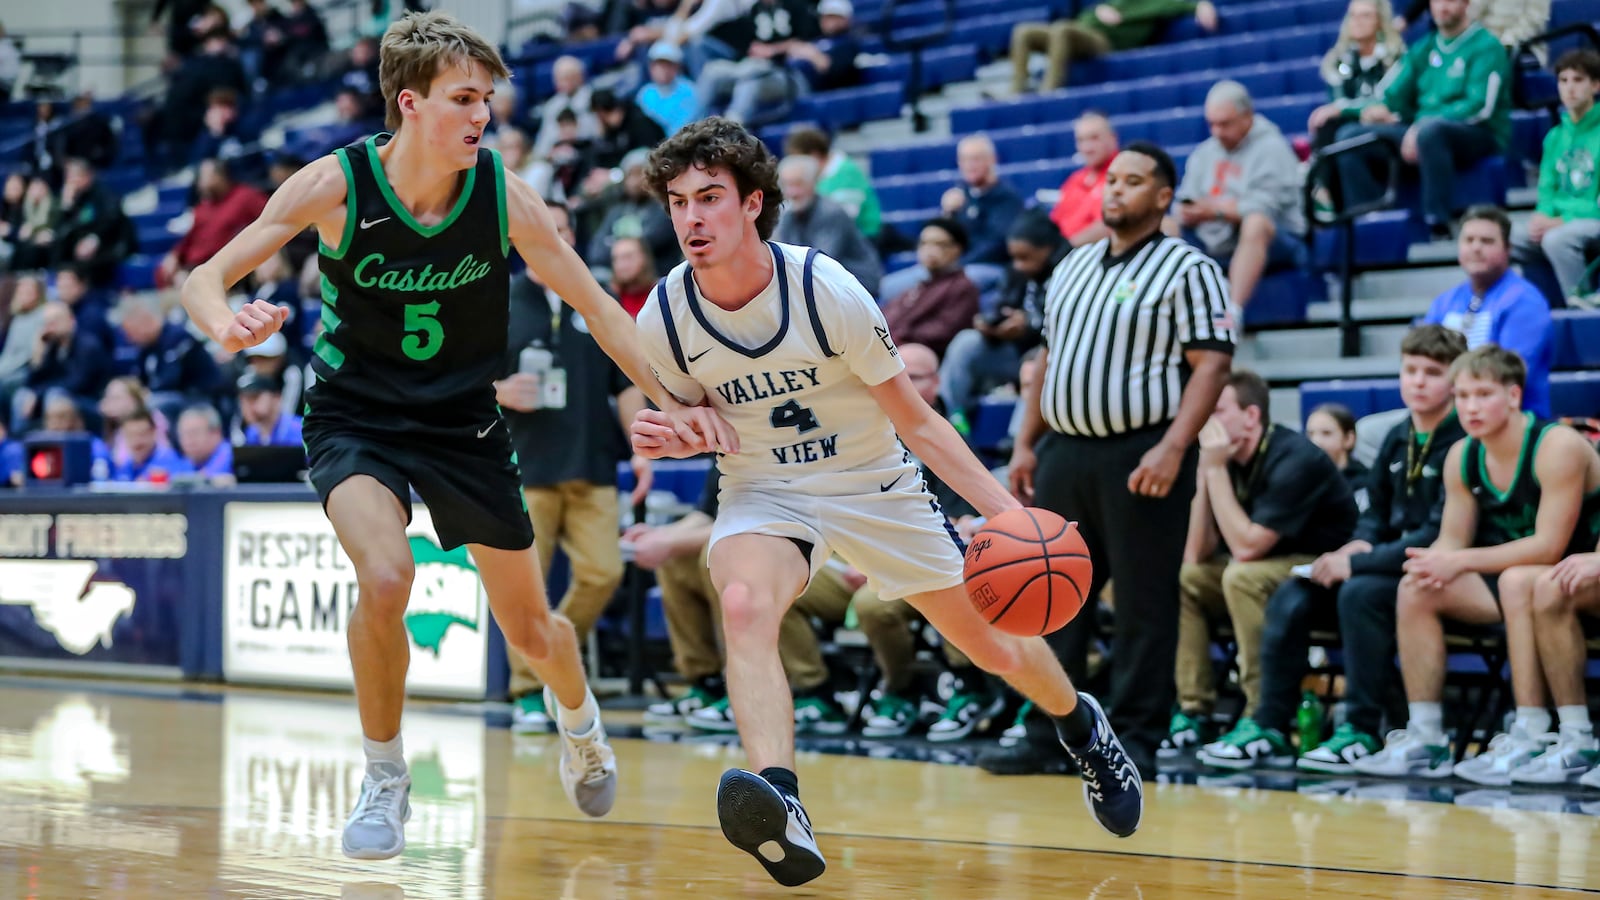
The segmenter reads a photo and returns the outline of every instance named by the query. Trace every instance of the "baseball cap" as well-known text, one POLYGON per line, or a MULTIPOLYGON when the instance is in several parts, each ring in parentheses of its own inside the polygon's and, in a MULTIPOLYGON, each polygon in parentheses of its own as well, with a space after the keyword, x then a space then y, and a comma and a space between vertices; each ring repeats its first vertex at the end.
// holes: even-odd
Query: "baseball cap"
POLYGON ((274 332, 261 343, 243 350, 245 357, 268 357, 285 355, 287 351, 287 341, 281 332, 274 332))
POLYGON ((240 395, 267 392, 282 394, 284 387, 281 378, 252 371, 248 371, 239 378, 237 385, 237 390, 240 395))
POLYGON ((683 53, 679 46, 669 41, 658 41, 652 44, 648 52, 648 60, 653 61, 666 61, 681 65, 683 61, 683 53))
POLYGON ((822 16, 840 16, 848 18, 853 16, 853 6, 850 0, 822 0, 818 7, 818 14, 822 16))

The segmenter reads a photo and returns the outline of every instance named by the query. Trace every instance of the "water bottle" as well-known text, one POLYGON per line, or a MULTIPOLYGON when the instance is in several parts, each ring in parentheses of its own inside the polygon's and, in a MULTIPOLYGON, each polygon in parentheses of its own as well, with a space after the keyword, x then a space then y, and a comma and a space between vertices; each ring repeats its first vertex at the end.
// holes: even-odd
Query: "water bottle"
POLYGON ((1323 707, 1315 692, 1309 690, 1304 692, 1302 701, 1297 712, 1297 723, 1299 742, 1299 754, 1304 755, 1321 744, 1323 736, 1323 707))

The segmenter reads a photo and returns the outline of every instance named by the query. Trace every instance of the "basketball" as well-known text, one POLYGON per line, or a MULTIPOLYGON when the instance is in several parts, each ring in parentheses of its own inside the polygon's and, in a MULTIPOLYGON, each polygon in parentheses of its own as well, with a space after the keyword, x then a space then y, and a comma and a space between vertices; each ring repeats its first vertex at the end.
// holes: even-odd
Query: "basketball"
POLYGON ((988 521, 973 537, 965 554, 964 575, 970 600, 980 615, 995 627, 1010 634, 1029 637, 1050 634, 1067 624, 1081 610, 1092 581, 1092 562, 1076 522, 1069 523, 1057 514, 1036 507, 1011 510, 988 521))

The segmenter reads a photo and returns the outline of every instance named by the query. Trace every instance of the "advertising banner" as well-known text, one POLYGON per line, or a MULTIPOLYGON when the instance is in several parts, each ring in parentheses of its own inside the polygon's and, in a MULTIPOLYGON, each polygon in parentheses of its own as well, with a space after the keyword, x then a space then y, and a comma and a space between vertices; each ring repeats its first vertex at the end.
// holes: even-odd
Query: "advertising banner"
MULTIPOLYGON (((180 512, 144 513, 78 511, 67 513, 0 514, 0 657, 52 665, 105 664, 179 667, 188 553, 188 517, 180 512)), ((106 500, 106 510, 116 508, 116 501, 106 500)))
MULTIPOLYGON (((223 612, 223 669, 226 680, 312 687, 347 688, 353 686, 345 632, 358 595, 356 573, 318 503, 228 503, 224 509, 223 612)), ((408 693, 482 699, 486 691, 487 602, 467 548, 442 551, 426 508, 416 503, 408 536, 417 572, 404 622, 411 645, 408 693)))

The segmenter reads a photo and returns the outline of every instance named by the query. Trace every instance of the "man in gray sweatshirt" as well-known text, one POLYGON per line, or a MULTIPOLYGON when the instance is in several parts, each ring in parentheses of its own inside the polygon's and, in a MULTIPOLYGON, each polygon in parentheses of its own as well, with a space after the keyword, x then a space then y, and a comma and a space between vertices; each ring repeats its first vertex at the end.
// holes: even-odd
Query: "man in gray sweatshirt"
POLYGON ((1255 112, 1247 88, 1235 81, 1220 81, 1209 91, 1204 110, 1212 136, 1190 154, 1179 190, 1177 216, 1189 239, 1228 268, 1231 295, 1241 309, 1247 306, 1264 272, 1304 263, 1306 223, 1301 205, 1299 164, 1296 155, 1277 126, 1255 112))
POLYGON ((863 236, 851 215, 840 206, 817 193, 820 168, 815 158, 803 154, 784 157, 779 166, 778 179, 785 203, 784 210, 772 238, 779 242, 815 248, 841 264, 877 299, 882 276, 882 263, 871 243, 863 236))

